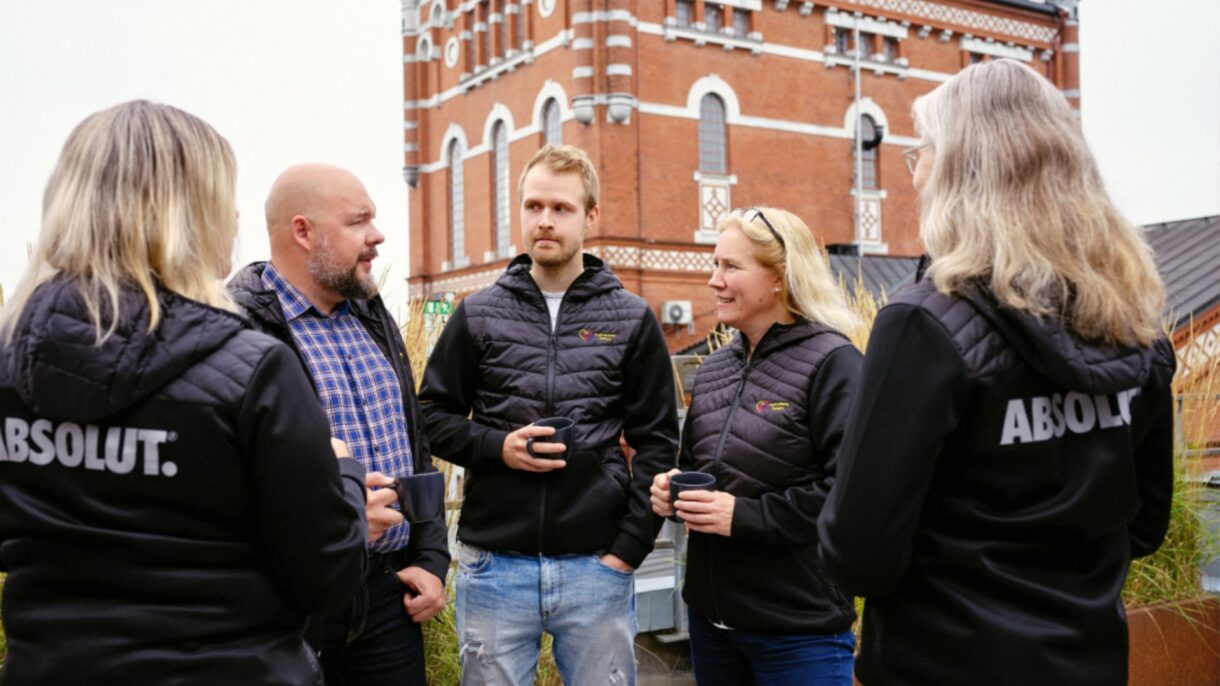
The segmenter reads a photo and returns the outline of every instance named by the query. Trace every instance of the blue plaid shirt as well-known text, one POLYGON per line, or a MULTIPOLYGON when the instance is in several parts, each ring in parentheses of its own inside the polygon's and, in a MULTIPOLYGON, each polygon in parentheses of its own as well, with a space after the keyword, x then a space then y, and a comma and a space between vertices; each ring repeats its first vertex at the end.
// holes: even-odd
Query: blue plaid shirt
MULTIPOLYGON (((378 471, 392 477, 411 475, 413 471, 412 455, 399 381, 390 363, 345 301, 337 306, 329 317, 321 314, 302 293, 288 282, 268 263, 262 277, 263 285, 275 291, 294 339, 304 358, 331 426, 332 435, 344 441, 354 457, 369 471, 378 471)), ((369 548, 376 552, 389 552, 405 547, 409 539, 409 525, 405 522, 390 529, 369 548)))

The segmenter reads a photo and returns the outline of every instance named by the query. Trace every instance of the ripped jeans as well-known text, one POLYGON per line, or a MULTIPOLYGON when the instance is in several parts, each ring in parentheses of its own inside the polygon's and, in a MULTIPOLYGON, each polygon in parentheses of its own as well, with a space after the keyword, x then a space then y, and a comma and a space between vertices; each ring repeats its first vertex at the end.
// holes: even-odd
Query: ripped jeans
POLYGON ((626 686, 635 685, 634 637, 636 633, 634 574, 621 572, 602 564, 597 556, 587 554, 548 556, 489 552, 461 544, 456 582, 456 625, 461 650, 462 684, 530 686, 534 680, 543 631, 552 635, 554 656, 564 683, 573 686, 612 684, 626 686))

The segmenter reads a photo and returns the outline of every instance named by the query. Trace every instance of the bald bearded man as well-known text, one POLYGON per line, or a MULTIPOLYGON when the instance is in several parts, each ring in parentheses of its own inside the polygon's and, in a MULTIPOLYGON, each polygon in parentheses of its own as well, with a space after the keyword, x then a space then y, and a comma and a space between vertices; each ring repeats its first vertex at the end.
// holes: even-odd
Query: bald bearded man
MULTIPOLYGON (((376 210, 362 183, 347 170, 323 164, 306 164, 290 167, 275 180, 265 205, 272 260, 247 265, 231 281, 228 288, 255 328, 278 338, 293 348, 311 378, 335 438, 342 440, 372 475, 369 486, 387 486, 394 477, 433 471, 408 358, 399 330, 380 298, 371 267, 384 236, 374 225, 376 210)), ((385 532, 370 548, 365 582, 345 608, 325 618, 311 618, 308 636, 318 652, 328 686, 381 686, 426 683, 421 623, 437 614, 445 605, 444 579, 450 562, 444 522, 408 524, 388 505, 396 501, 391 488, 373 491, 368 511, 370 530, 385 532)))

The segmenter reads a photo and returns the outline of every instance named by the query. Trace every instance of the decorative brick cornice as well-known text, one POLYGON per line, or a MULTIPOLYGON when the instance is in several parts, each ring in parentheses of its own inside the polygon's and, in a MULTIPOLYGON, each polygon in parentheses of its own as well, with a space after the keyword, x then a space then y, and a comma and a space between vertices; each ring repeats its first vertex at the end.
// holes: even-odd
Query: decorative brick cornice
POLYGON ((926 0, 841 0, 847 4, 889 12, 900 13, 943 24, 953 24, 981 31, 987 31, 1039 42, 1048 43, 1054 39, 1057 29, 1053 27, 1016 19, 1003 17, 958 7, 954 7, 926 0))
MULTIPOLYGON (((601 259, 613 269, 681 272, 710 274, 712 267, 712 245, 704 249, 688 248, 676 244, 670 247, 648 247, 630 243, 601 242, 586 246, 585 252, 601 259)), ((425 298, 437 293, 454 293, 460 296, 490 285, 503 273, 505 262, 500 262, 497 266, 487 269, 470 268, 458 274, 444 274, 412 278, 408 294, 411 299, 425 298)))

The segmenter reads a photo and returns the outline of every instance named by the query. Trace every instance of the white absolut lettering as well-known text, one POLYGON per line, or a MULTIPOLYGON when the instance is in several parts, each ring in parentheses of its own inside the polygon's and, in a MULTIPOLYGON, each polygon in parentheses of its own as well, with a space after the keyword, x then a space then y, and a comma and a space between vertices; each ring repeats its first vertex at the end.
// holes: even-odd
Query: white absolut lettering
POLYGON ((31 425, 30 432, 35 449, 31 452, 29 460, 31 464, 42 466, 49 464, 55 459, 55 449, 51 437, 52 423, 45 419, 38 419, 31 425))
POLYGON ((1097 411, 1099 426, 1104 429, 1120 426, 1124 424, 1120 413, 1116 415, 1112 412, 1111 403, 1111 397, 1104 395, 1094 395, 1093 398, 1097 411))
POLYGON ((87 425, 85 428, 86 435, 85 444, 86 448, 85 453, 84 465, 86 469, 101 471, 105 471, 105 463, 98 453, 98 439, 100 432, 100 428, 93 425, 87 425))
POLYGON ((1062 437, 1066 430, 1066 420, 1063 413, 1063 397, 1059 394, 1052 395, 1052 412, 1054 423, 1054 438, 1062 437))
POLYGON ((1032 441, 1032 436, 1027 416, 1021 399, 1013 399, 1008 401, 1001 440, 1001 445, 1009 445, 1015 442, 1028 443, 1032 441))
MULTIPOLYGON (((156 430, 139 430, 139 439, 143 445, 143 454, 144 474, 151 476, 162 473, 162 467, 160 463, 159 452, 160 446, 167 441, 168 435, 166 431, 156 430)), ((176 466, 168 462, 165 466, 165 476, 173 476, 176 472, 176 466)))
POLYGON ((1018 398, 1008 400, 1001 429, 1000 446, 1044 441, 1061 437, 1068 431, 1079 434, 1093 431, 1131 425, 1131 399, 1140 392, 1137 387, 1111 395, 1071 392, 1064 396, 1058 395, 1033 397, 1027 400, 1018 398))
POLYGON ((56 455, 61 464, 67 467, 78 467, 82 462, 85 455, 85 434, 79 425, 69 422, 64 422, 56 429, 55 438, 56 455))
POLYGON ((56 462, 67 468, 81 468, 118 474, 132 474, 138 465, 143 465, 142 474, 149 476, 160 475, 173 478, 177 472, 177 465, 162 458, 162 446, 177 439, 176 435, 163 430, 128 427, 101 427, 94 425, 81 426, 71 422, 56 423, 46 419, 36 419, 31 423, 21 418, 9 417, 3 420, 3 435, 0 439, 0 461, 20 463, 25 461, 34 466, 46 466, 56 462))
POLYGON ((7 418, 5 422, 5 441, 9 460, 13 462, 24 462, 28 459, 29 449, 27 441, 29 430, 28 423, 18 418, 7 418))
POLYGON ((1032 428, 1032 441, 1043 441, 1048 440, 1054 435, 1055 427, 1053 416, 1051 399, 1046 397, 1036 397, 1031 400, 1032 428))
POLYGON ((1121 420, 1125 424, 1131 424, 1131 402, 1134 397, 1140 393, 1141 388, 1134 388, 1121 392, 1117 396, 1121 420))
POLYGON ((1096 419, 1096 415, 1091 396, 1074 392, 1067 394, 1065 401, 1065 413, 1068 429, 1075 433, 1084 433, 1093 429, 1096 419))

